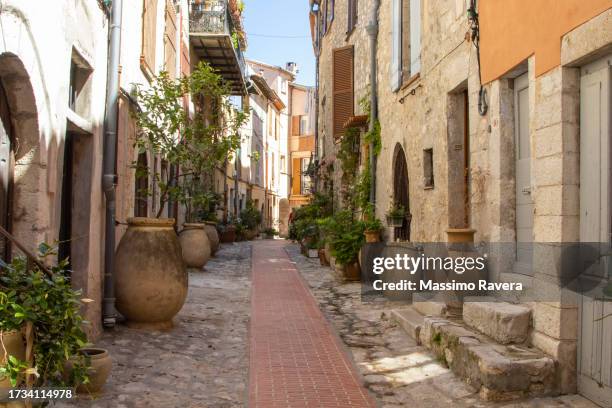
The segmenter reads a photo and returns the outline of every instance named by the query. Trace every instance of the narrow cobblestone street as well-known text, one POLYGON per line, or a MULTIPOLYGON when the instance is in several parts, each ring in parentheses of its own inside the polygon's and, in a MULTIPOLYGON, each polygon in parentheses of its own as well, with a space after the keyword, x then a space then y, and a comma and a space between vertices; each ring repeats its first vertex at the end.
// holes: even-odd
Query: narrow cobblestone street
POLYGON ((188 302, 177 318, 176 327, 170 332, 145 332, 121 326, 105 334, 99 345, 108 348, 114 361, 112 374, 102 394, 93 400, 84 398, 73 404, 56 404, 57 407, 127 408, 198 407, 224 408, 245 406, 266 408, 313 407, 447 407, 561 407, 590 408, 595 406, 581 396, 567 396, 506 403, 484 403, 473 389, 455 376, 424 348, 415 344, 389 317, 390 308, 399 306, 386 302, 361 303, 359 283, 339 284, 329 268, 320 266, 319 261, 302 256, 297 246, 277 239, 224 245, 203 271, 191 271, 188 302))
POLYGON ((177 327, 166 333, 133 330, 120 324, 114 331, 107 331, 97 345, 108 349, 113 360, 113 370, 101 396, 95 397, 94 402, 86 398, 75 404, 55 404, 59 407, 72 406, 98 408, 200 408, 209 407, 224 408, 244 406, 248 373, 248 354, 246 345, 248 336, 251 242, 224 245, 203 271, 190 270, 188 300, 179 315, 175 319, 177 327))

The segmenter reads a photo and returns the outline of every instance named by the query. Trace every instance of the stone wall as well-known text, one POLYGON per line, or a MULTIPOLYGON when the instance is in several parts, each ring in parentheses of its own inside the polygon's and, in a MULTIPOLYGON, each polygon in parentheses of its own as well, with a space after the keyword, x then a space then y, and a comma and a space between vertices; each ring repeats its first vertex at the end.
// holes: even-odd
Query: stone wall
MULTIPOLYGON (((534 57, 521 62, 504 76, 484 85, 488 110, 483 116, 478 111, 480 84, 476 50, 469 38, 470 31, 464 0, 423 1, 422 5, 421 70, 418 78, 412 78, 397 92, 391 90, 392 32, 392 1, 382 1, 379 16, 377 64, 378 107, 382 133, 382 149, 376 170, 376 211, 379 218, 384 220, 393 190, 395 151, 401 146, 407 158, 410 205, 412 215, 411 240, 418 242, 446 242, 448 226, 455 226, 463 216, 461 191, 456 184, 461 179, 460 154, 465 147, 456 136, 462 124, 457 121, 462 114, 457 98, 460 92, 467 91, 469 111, 469 226, 476 230, 475 242, 504 243, 491 248, 490 265, 490 280, 522 282, 531 294, 533 321, 531 343, 559 361, 558 380, 559 390, 564 393, 576 391, 576 353, 579 319, 575 296, 559 286, 560 266, 560 243, 579 241, 579 67, 612 50, 612 10, 601 14, 565 35, 561 43, 561 65, 536 77, 534 57), (515 274, 512 267, 516 258, 515 143, 514 78, 526 71, 529 83, 529 135, 531 151, 532 193, 534 200, 533 241, 544 244, 535 249, 532 276, 515 274), (433 149, 434 187, 424 186, 423 149, 433 149)), ((352 44, 355 48, 355 114, 360 114, 357 102, 367 91, 369 80, 369 41, 365 28, 373 1, 359 1, 359 21, 352 35, 345 35, 347 0, 338 0, 336 4, 335 21, 323 39, 320 58, 319 139, 327 156, 335 154, 336 148, 332 135, 332 49, 352 44)), ((341 175, 337 162, 333 179, 338 186, 341 175)), ((384 235, 387 240, 394 239, 390 230, 384 235)))

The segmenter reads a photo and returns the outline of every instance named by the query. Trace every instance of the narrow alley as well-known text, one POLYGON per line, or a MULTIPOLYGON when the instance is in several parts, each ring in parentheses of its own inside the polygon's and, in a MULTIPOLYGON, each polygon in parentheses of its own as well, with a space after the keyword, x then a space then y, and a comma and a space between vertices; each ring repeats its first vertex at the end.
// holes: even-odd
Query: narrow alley
POLYGON ((170 332, 150 332, 132 329, 120 325, 113 331, 107 331, 97 345, 107 348, 113 357, 113 370, 103 393, 90 396, 81 396, 79 401, 55 403, 58 408, 78 407, 105 408, 213 408, 256 407, 260 408, 343 407, 489 407, 520 408, 553 407, 593 408, 597 406, 580 396, 574 395, 500 403, 486 402, 479 399, 477 391, 455 375, 438 359, 425 348, 416 344, 390 317, 391 308, 398 306, 388 302, 362 303, 360 283, 341 283, 330 269, 300 254, 298 246, 284 240, 257 240, 224 245, 203 270, 190 270, 190 291, 185 306, 176 319, 176 327, 170 332))

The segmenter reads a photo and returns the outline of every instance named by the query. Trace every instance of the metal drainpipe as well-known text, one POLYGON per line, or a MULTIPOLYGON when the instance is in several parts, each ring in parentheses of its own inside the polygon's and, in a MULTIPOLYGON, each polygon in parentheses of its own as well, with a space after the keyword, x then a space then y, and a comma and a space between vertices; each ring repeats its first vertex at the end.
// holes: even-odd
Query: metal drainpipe
POLYGON ((117 129, 119 84, 122 12, 122 0, 113 0, 111 7, 111 19, 109 39, 109 53, 106 110, 104 125, 103 178, 102 182, 106 203, 105 232, 104 285, 103 318, 103 326, 110 328, 114 327, 116 323, 114 280, 113 274, 115 249, 115 217, 116 213, 115 204, 116 195, 115 194, 117 177, 115 173, 116 161, 117 129))
MULTIPOLYGON (((367 32, 370 38, 370 47, 371 51, 370 60, 370 111, 369 130, 371 133, 374 129, 376 120, 378 119, 377 98, 377 63, 376 59, 377 53, 377 38, 379 25, 378 24, 378 13, 380 5, 380 0, 375 0, 372 12, 371 20, 367 27, 367 32)), ((376 157, 374 153, 374 145, 370 142, 369 151, 369 156, 371 176, 370 203, 375 204, 376 200, 376 157)))

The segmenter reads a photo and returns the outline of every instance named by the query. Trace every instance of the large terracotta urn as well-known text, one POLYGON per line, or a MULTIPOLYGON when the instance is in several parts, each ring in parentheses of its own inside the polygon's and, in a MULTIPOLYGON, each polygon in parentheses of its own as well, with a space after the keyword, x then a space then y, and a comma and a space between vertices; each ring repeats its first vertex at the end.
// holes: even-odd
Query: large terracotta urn
POLYGON ((182 250, 183 259, 188 267, 201 269, 209 261, 211 254, 211 247, 208 235, 205 229, 205 224, 195 223, 185 223, 184 227, 179 236, 179 240, 182 250))
POLYGON ((216 223, 212 222, 205 222, 205 230, 207 234, 210 243, 211 251, 211 256, 214 256, 218 249, 219 249, 220 241, 219 235, 216 227, 216 223))
POLYGON ((128 219, 128 228, 117 249, 115 264, 115 288, 117 309, 127 320, 127 324, 132 327, 150 329, 168 329, 172 327, 172 319, 181 309, 188 293, 188 276, 179 241, 173 228, 175 219, 159 219, 135 217, 128 219))

